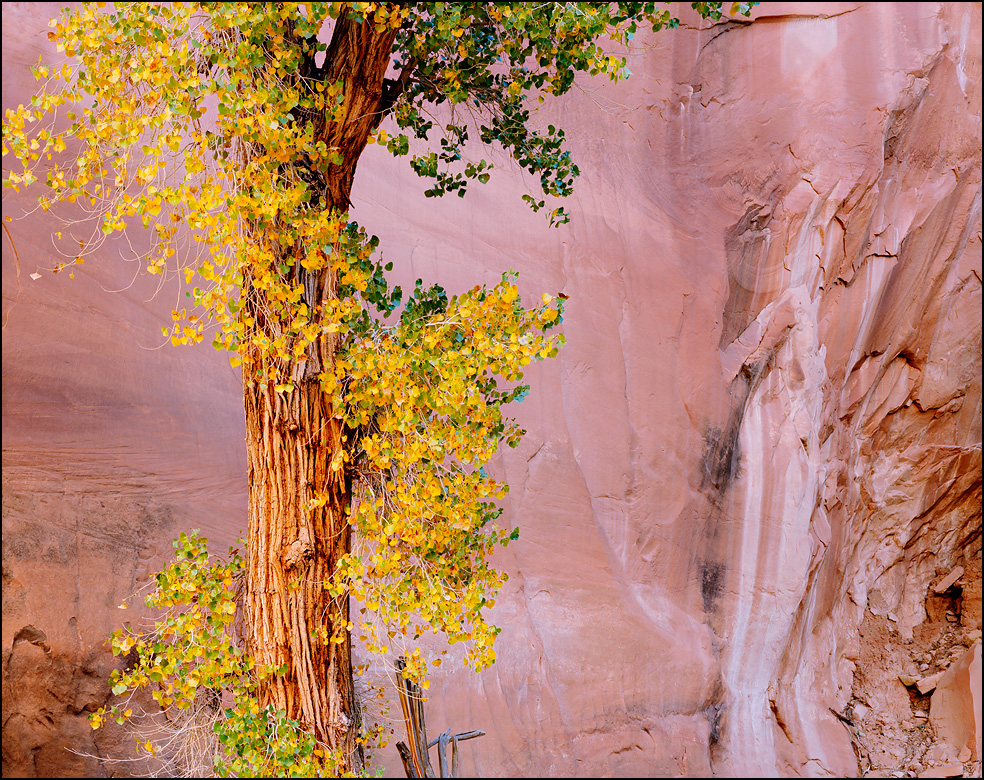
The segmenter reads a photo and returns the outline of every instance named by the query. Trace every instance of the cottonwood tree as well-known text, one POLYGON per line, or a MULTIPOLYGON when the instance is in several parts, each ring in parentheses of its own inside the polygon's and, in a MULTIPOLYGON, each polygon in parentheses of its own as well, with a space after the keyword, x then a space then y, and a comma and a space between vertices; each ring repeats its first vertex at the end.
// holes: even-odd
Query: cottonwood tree
MULTIPOLYGON (((489 566, 490 551, 514 536, 494 524, 504 490, 482 468, 503 441, 514 446, 522 433, 501 408, 522 396, 525 364, 555 355, 562 338, 546 332, 560 321, 561 301, 546 294, 534 308, 524 308, 511 274, 493 289, 475 288, 450 297, 439 287, 420 284, 406 297, 389 285, 372 239, 347 216, 357 164, 367 144, 382 144, 428 182, 427 195, 458 194, 491 175, 484 151, 497 145, 538 180, 544 198, 523 197, 556 224, 568 216, 546 199, 567 195, 577 174, 560 128, 537 126, 530 108, 571 89, 578 74, 625 77, 625 60, 604 46, 628 43, 641 25, 656 30, 679 23, 658 3, 306 3, 84 4, 54 20, 49 36, 67 56, 67 64, 34 68, 43 85, 29 105, 6 112, 2 149, 22 165, 5 172, 4 186, 44 185, 40 209, 70 202, 90 216, 59 239, 67 258, 54 271, 81 262, 112 234, 144 230, 151 242, 142 261, 148 272, 187 285, 190 301, 163 330, 175 345, 212 340, 243 372, 249 476, 249 517, 244 558, 210 560, 200 537, 181 537, 177 561, 158 575, 152 604, 172 611, 154 636, 117 635, 115 650, 141 649, 138 668, 115 679, 114 692, 151 684, 161 705, 187 706, 199 690, 244 685, 217 731, 230 756, 253 758, 219 771, 335 772, 361 769, 360 724, 353 688, 350 633, 384 655, 397 642, 408 655, 406 675, 423 679, 426 663, 415 641, 429 631, 466 644, 465 662, 478 671, 493 663, 496 630, 483 616, 505 576, 489 566), (223 634, 236 611, 230 588, 237 568, 245 569, 244 651, 231 652, 223 634), (286 733, 267 728, 279 718, 303 736, 283 755, 243 748, 286 733), (349 597, 366 605, 366 617, 352 621, 349 597)), ((721 18, 721 3, 694 3, 701 17, 721 18)), ((747 13, 750 4, 733 4, 731 13, 747 13)))

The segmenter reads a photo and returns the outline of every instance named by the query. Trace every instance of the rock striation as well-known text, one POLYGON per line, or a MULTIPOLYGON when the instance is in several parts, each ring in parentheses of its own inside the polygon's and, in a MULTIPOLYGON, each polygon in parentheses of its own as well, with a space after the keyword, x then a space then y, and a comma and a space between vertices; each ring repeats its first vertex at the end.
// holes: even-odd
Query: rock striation
MULTIPOLYGON (((462 747, 464 774, 528 776, 882 775, 980 771, 981 488, 981 5, 924 3, 763 3, 748 22, 699 23, 682 8, 682 28, 643 39, 629 54, 633 78, 617 86, 592 82, 537 118, 565 126, 583 175, 570 205, 572 224, 552 231, 519 200, 529 187, 506 159, 494 158, 499 175, 458 203, 427 200, 416 177, 372 147, 357 175, 355 218, 375 232, 403 280, 437 280, 450 290, 492 281, 515 267, 526 295, 568 294, 562 356, 529 372, 533 391, 517 412, 529 435, 488 467, 512 486, 502 521, 522 534, 498 559, 511 578, 495 607, 498 663, 478 677, 445 663, 434 677, 427 708, 430 731, 483 729, 488 735, 462 747), (917 686, 938 673, 934 690, 917 686)), ((175 532, 198 526, 220 545, 233 542, 246 515, 239 379, 220 355, 156 347, 176 292, 137 278, 116 243, 72 279, 28 274, 51 265, 53 221, 34 215, 12 223, 3 251, 3 763, 5 776, 140 773, 124 734, 89 730, 83 716, 107 699, 103 682, 115 662, 102 641, 127 614, 115 610, 167 555, 175 532)), ((50 52, 44 34, 55 4, 4 4, 3 106, 25 102, 32 87, 28 66, 50 52)), ((29 201, 5 196, 4 213, 19 214, 29 201)), ((382 757, 392 775, 401 767, 395 751, 382 757)))

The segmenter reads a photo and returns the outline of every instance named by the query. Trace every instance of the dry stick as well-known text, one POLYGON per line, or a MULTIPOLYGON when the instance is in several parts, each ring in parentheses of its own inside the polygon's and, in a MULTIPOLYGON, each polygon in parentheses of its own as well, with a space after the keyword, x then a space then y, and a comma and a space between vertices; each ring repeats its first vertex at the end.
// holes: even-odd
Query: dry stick
POLYGON ((402 757, 406 751, 409 755, 414 773, 412 775, 408 770, 408 777, 419 778, 425 777, 422 763, 419 754, 419 743, 417 739, 416 726, 413 716, 412 706, 408 694, 409 682, 401 675, 406 665, 402 656, 395 664, 398 677, 398 692, 405 720, 408 738, 410 745, 409 749, 402 743, 398 743, 397 747, 402 757))
MULTIPOLYGON (((471 739, 487 735, 485 731, 479 730, 473 730, 471 731, 465 732, 454 735, 454 738, 459 741, 471 739)), ((428 745, 428 747, 433 747, 436 743, 437 745, 440 738, 431 741, 428 745)))
POLYGON ((438 744, 441 778, 459 778, 458 752, 458 740, 470 739, 485 735, 485 731, 475 730, 451 736, 449 728, 445 733, 430 743, 429 747, 438 744), (449 741, 451 745, 451 757, 450 774, 448 770, 448 764, 446 754, 446 746, 449 741))
POLYGON ((421 687, 416 682, 408 685, 409 690, 413 695, 414 708, 417 716, 417 727, 416 736, 418 741, 425 777, 432 778, 437 777, 429 760, 429 745, 427 740, 425 718, 423 707, 423 695, 421 687))
POLYGON ((451 738, 449 728, 438 738, 438 749, 440 776, 442 778, 448 778, 448 764, 446 752, 446 747, 451 738))
POLYGON ((456 735, 451 738, 452 744, 452 752, 450 778, 459 778, 458 751, 458 744, 459 736, 456 735))
POLYGON ((406 775, 409 778, 419 778, 413 762, 413 758, 407 746, 404 742, 400 741, 395 744, 403 762, 406 775))
POLYGON ((398 691, 406 725, 409 747, 401 741, 396 744, 408 778, 437 778, 429 759, 429 748, 438 745, 440 778, 458 778, 458 741, 484 736, 485 732, 481 730, 473 730, 452 736, 449 729, 431 742, 427 742, 422 690, 420 686, 404 678, 401 674, 405 668, 405 661, 402 657, 397 660, 395 665, 398 676, 398 691), (452 754, 450 772, 446 752, 448 742, 452 743, 452 754))
POLYGON ((403 678, 402 673, 405 667, 405 661, 401 657, 395 665, 399 676, 399 684, 398 689, 404 714, 410 746, 406 750, 410 757, 414 770, 414 777, 423 778, 432 778, 436 777, 429 760, 423 705, 423 699, 421 687, 403 678))

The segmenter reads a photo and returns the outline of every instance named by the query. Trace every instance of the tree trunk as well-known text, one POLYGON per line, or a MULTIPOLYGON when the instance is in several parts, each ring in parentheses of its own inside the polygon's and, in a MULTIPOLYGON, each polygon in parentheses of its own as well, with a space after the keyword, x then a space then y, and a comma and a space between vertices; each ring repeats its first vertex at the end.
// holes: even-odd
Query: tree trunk
POLYGON ((249 527, 247 543, 247 584, 248 648, 257 663, 286 669, 285 674, 273 676, 261 686, 261 704, 285 710, 289 717, 298 719, 321 741, 340 750, 352 769, 361 767, 362 759, 355 742, 359 727, 353 687, 349 633, 343 628, 348 619, 348 599, 332 599, 324 584, 350 546, 346 512, 349 496, 343 469, 332 470, 331 465, 343 446, 340 420, 332 419, 331 400, 323 393, 316 379, 300 381, 291 393, 276 393, 272 382, 251 384, 245 388, 249 474, 249 527), (308 508, 308 502, 317 495, 329 498, 325 506, 308 508), (337 633, 341 642, 327 641, 322 632, 337 633))
MULTIPOLYGON (((318 372, 332 368, 338 337, 326 335, 309 347, 306 355, 281 382, 292 381, 294 390, 276 393, 275 382, 244 376, 249 472, 249 516, 245 626, 248 650, 258 664, 284 668, 286 672, 260 683, 261 704, 284 710, 331 748, 340 749, 344 763, 338 771, 362 768, 362 749, 356 742, 360 726, 353 685, 347 597, 332 599, 324 586, 349 548, 348 510, 350 493, 342 457, 342 422, 332 417, 332 399, 319 387, 318 372), (309 502, 316 497, 327 498, 325 505, 311 508, 309 502), (334 634, 338 642, 327 641, 334 634)), ((326 83, 344 81, 344 119, 321 128, 323 140, 341 152, 344 163, 320 172, 324 178, 319 195, 328 211, 347 212, 355 167, 369 136, 389 107, 384 99, 384 79, 396 30, 377 31, 371 23, 361 24, 344 17, 337 20, 321 74, 326 83)), ((337 294, 337 283, 331 270, 309 273, 296 264, 295 277, 305 289, 305 301, 313 311, 324 310, 323 302, 337 294)), ((246 279, 244 285, 244 314, 252 315, 258 326, 272 336, 279 329, 275 323, 263 323, 262 298, 246 279)))

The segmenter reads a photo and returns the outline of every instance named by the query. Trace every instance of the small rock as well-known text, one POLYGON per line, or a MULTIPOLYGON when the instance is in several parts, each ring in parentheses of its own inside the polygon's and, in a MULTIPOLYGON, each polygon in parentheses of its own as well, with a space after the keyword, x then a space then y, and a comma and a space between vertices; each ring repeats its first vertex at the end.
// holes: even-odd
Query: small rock
POLYGON ((945 577, 936 584, 932 589, 937 593, 943 593, 955 583, 964 573, 964 568, 961 566, 957 566, 945 577))
POLYGON ((981 629, 975 629, 968 632, 967 636, 967 640, 971 643, 982 638, 982 633, 981 629))
POLYGON ((906 674, 901 674, 898 679, 901 681, 904 686, 909 687, 915 685, 918 680, 918 678, 912 675, 906 674))
POLYGON ((960 763, 965 763, 969 762, 972 756, 972 753, 969 746, 964 746, 960 752, 957 759, 960 763))
POLYGON ((915 718, 920 719, 927 719, 927 713, 922 710, 917 710, 913 713, 915 718))
POLYGON ((953 760, 952 752, 945 746, 937 743, 931 746, 924 757, 927 760, 939 763, 951 763, 953 760))
POLYGON ((853 706, 853 711, 855 719, 863 719, 868 713, 870 711, 868 707, 862 704, 858 703, 853 706))
POLYGON ((942 673, 937 673, 918 681, 916 685, 920 693, 924 695, 929 693, 935 689, 942 673))
POLYGON ((951 762, 941 766, 929 768, 923 771, 919 775, 920 778, 938 778, 959 777, 963 777, 963 766, 956 762, 951 762))

